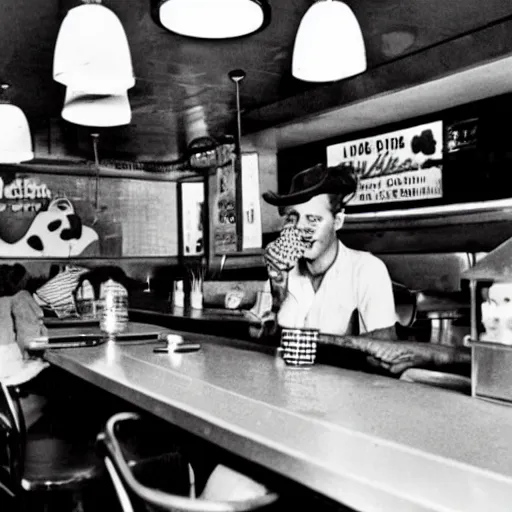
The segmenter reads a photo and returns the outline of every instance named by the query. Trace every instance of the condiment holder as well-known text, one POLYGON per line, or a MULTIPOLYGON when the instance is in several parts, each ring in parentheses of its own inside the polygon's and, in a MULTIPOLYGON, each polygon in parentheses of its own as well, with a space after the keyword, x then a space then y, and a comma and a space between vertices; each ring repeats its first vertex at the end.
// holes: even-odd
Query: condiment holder
POLYGON ((192 309, 203 309, 203 284, 206 272, 206 263, 202 261, 199 266, 188 269, 190 277, 190 305, 192 309))

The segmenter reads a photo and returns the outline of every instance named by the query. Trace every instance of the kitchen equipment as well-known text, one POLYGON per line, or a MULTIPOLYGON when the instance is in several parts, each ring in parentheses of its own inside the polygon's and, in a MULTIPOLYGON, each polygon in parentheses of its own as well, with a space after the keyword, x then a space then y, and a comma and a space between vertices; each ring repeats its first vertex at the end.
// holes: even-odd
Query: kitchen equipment
POLYGON ((512 332, 510 328, 512 324, 510 305, 512 298, 512 238, 500 245, 460 276, 464 279, 469 279, 471 298, 471 333, 464 338, 464 344, 471 348, 471 367, 472 396, 504 403, 512 404, 512 332), (493 295, 492 291, 500 289, 500 293, 493 295))

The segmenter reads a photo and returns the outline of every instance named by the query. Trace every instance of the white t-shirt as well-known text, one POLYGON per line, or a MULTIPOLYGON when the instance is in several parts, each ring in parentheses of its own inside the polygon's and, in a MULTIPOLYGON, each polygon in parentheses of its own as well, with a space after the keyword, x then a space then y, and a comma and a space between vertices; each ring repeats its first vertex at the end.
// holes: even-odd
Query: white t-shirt
POLYGON ((289 272, 287 294, 278 314, 278 324, 283 327, 309 327, 318 329, 324 333, 343 335, 348 333, 353 312, 357 309, 359 318, 359 332, 362 333, 394 325, 396 320, 395 308, 391 281, 385 264, 371 253, 351 249, 339 242, 337 258, 326 273, 316 293, 309 276, 301 272, 299 264, 289 272))

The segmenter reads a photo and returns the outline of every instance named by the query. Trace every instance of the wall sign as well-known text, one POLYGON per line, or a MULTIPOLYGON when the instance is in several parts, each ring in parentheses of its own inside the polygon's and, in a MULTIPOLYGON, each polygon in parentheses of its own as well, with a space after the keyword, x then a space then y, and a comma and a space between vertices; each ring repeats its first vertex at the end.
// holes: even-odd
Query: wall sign
POLYGON ((70 199, 61 193, 54 195, 46 183, 36 178, 29 176, 20 176, 12 173, 1 175, 0 180, 0 220, 2 227, 0 234, 0 257, 60 257, 64 258, 78 256, 89 246, 98 240, 98 233, 91 227, 84 225, 80 216, 70 199))
POLYGON ((30 177, 15 177, 11 179, 4 180, 0 175, 0 213, 9 209, 14 212, 21 211, 38 211, 51 197, 51 192, 45 183, 42 183, 35 179, 30 177))
POLYGON ((177 255, 176 184, 172 182, 157 182, 120 178, 101 178, 98 190, 98 204, 96 200, 96 181, 95 177, 45 173, 20 173, 9 170, 0 170, 0 258, 74 258, 165 257, 177 255))
POLYGON ((353 164, 359 179, 359 186, 349 205, 363 205, 439 198, 443 198, 442 179, 443 121, 437 121, 406 129, 356 140, 331 145, 327 147, 327 165, 333 166, 343 163, 353 164))
POLYGON ((446 144, 448 153, 453 153, 462 150, 475 148, 477 144, 478 134, 478 118, 472 118, 450 124, 447 129, 447 142, 446 144))
POLYGON ((203 216, 204 194, 204 186, 202 182, 184 182, 181 184, 182 204, 182 227, 183 255, 187 256, 194 255, 202 255, 204 250, 203 216))
POLYGON ((230 164, 217 168, 215 177, 216 181, 215 186, 211 225, 212 223, 214 254, 225 254, 237 252, 238 235, 237 230, 237 212, 236 189, 236 162, 234 158, 230 164))
POLYGON ((260 200, 259 173, 259 168, 258 153, 253 152, 241 154, 241 162, 242 170, 241 174, 242 182, 242 203, 243 227, 242 232, 243 236, 242 249, 262 248, 262 230, 260 200))

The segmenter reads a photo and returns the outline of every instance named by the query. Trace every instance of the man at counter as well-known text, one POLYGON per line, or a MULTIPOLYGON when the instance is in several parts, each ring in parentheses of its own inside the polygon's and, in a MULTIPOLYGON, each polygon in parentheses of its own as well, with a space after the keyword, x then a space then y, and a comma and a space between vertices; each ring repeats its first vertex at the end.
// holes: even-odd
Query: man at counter
POLYGON ((285 226, 279 238, 266 248, 265 257, 274 299, 274 307, 279 325, 290 327, 310 327, 319 329, 323 332, 342 335, 357 332, 367 332, 392 326, 395 322, 395 311, 391 280, 383 262, 369 253, 348 248, 337 238, 337 232, 342 228, 344 220, 344 206, 356 192, 357 180, 351 167, 341 166, 330 168, 319 164, 294 176, 288 195, 280 195, 270 192, 263 194, 264 200, 281 209, 285 217, 285 226))
POLYGON ((467 366, 470 360, 469 354, 464 349, 434 345, 427 343, 406 341, 407 335, 401 325, 397 324, 392 286, 387 269, 383 262, 370 253, 347 248, 338 238, 337 234, 344 222, 344 208, 356 191, 357 181, 353 168, 346 165, 331 167, 319 164, 297 174, 293 179, 288 194, 280 195, 270 192, 262 194, 265 201, 279 208, 285 219, 285 225, 279 237, 265 248, 265 257, 272 296, 272 311, 254 318, 256 327, 252 332, 259 336, 274 334, 277 326, 319 328, 321 343, 352 349, 366 353, 368 362, 392 373, 400 373, 411 367, 437 368, 447 366, 467 366))

